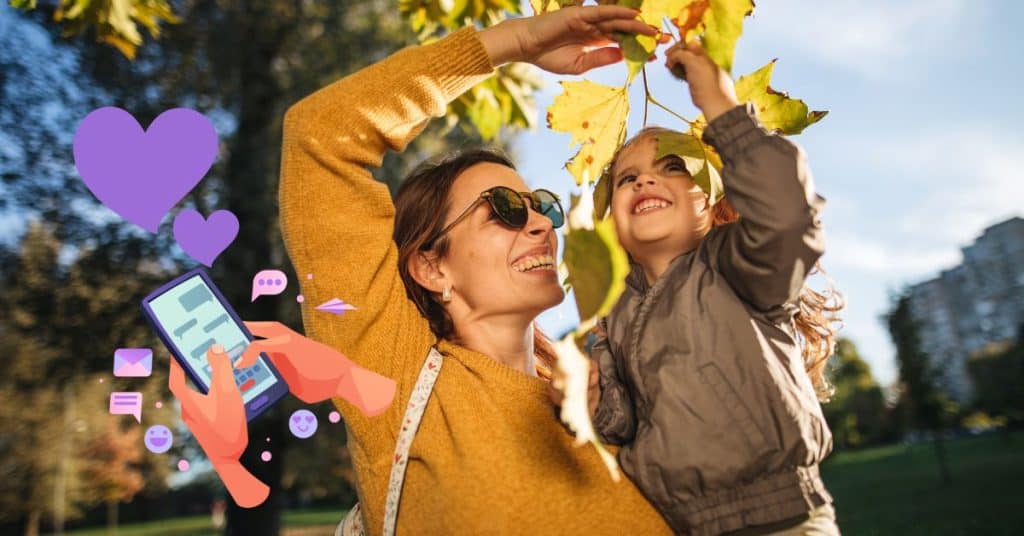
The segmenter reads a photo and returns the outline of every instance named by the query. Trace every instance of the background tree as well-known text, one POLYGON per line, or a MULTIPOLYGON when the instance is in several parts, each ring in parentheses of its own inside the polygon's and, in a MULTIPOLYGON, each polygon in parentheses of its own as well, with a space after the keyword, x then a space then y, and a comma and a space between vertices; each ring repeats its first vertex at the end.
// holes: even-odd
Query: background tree
POLYGON ((1007 418, 1011 426, 1019 426, 1024 420, 1024 325, 1021 325, 1015 340, 988 347, 971 356, 967 364, 968 371, 974 387, 974 394, 972 404, 973 409, 981 411, 993 416, 1001 416, 1007 418))
POLYGON ((832 358, 830 379, 836 390, 831 400, 823 405, 824 414, 833 434, 834 444, 837 448, 857 448, 880 442, 883 436, 886 416, 886 410, 882 390, 872 375, 869 365, 861 358, 854 343, 846 338, 840 338, 837 342, 836 352, 832 358))
POLYGON ((913 428, 927 430, 932 436, 935 448, 942 481, 947 484, 951 483, 951 477, 944 445, 944 432, 949 425, 956 410, 955 404, 941 391, 939 384, 940 372, 933 366, 930 357, 922 350, 919 332, 919 324, 913 317, 910 307, 908 294, 905 292, 895 297, 893 305, 886 317, 888 328, 896 349, 896 354, 901 385, 901 404, 905 404, 907 416, 913 428))

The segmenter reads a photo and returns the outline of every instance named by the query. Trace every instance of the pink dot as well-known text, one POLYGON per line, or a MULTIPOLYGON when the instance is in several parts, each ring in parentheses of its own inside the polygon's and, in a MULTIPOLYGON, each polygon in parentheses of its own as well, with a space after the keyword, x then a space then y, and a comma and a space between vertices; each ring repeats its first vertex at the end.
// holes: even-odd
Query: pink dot
POLYGON ((177 466, 179 470, 179 471, 184 472, 188 470, 190 466, 189 462, 187 460, 183 459, 178 462, 177 466))
POLYGON ((266 443, 267 442, 269 443, 271 440, 268 436, 266 439, 266 443))
POLYGON ((332 411, 329 415, 329 421, 332 423, 338 423, 341 419, 341 418, 340 414, 336 411, 332 411))
POLYGON ((100 378, 99 381, 99 383, 104 383, 104 379, 102 378, 100 378))
POLYGON ((307 279, 310 280, 313 278, 313 274, 312 273, 308 273, 307 275, 307 279))
POLYGON ((155 407, 158 408, 162 408, 162 402, 158 401, 155 403, 155 407))
POLYGON ((272 458, 272 454, 268 451, 263 451, 261 454, 261 459, 265 462, 269 462, 272 458))
POLYGON ((296 297, 296 301, 299 303, 303 303, 304 301, 304 296, 300 294, 296 297))

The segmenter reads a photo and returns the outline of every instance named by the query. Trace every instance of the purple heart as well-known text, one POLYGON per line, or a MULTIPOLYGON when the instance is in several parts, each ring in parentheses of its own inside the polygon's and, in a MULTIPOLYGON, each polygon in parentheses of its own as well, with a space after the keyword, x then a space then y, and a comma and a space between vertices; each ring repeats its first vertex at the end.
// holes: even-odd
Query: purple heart
POLYGON ((204 219, 200 213, 194 209, 189 208, 181 211, 176 215, 173 225, 173 233, 176 240, 186 253, 210 268, 217 256, 221 253, 233 242, 239 231, 239 221, 233 213, 227 210, 219 210, 212 213, 208 219, 204 219))
POLYGON ((75 165, 90 191, 104 204, 119 215, 155 234, 163 218, 208 172, 217 154, 218 138, 212 123, 202 114, 187 108, 174 108, 161 113, 145 131, 131 114, 117 107, 102 107, 88 114, 78 127, 73 143, 75 165))

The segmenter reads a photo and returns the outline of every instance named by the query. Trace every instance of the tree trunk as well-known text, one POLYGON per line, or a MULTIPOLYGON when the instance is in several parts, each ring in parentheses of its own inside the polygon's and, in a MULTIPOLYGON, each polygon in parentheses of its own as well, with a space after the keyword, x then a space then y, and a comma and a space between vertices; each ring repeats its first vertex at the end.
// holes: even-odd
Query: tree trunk
POLYGON ((107 520, 108 534, 116 535, 118 532, 118 512, 119 502, 115 500, 107 500, 107 520))
POLYGON ((37 509, 34 509, 30 511, 26 522, 24 536, 38 536, 41 517, 41 511, 37 509))
POLYGON ((948 461, 945 449, 944 440, 942 436, 943 430, 936 430, 934 438, 934 444, 939 466, 941 479, 944 485, 950 485, 952 482, 950 470, 948 465, 948 461))

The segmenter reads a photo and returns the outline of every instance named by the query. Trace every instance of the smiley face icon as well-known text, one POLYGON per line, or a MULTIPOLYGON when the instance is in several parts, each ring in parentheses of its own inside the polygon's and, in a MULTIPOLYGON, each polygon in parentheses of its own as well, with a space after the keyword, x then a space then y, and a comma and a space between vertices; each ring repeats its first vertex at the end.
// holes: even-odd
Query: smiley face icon
POLYGON ((294 436, 301 439, 305 439, 311 437, 316 431, 318 427, 318 422, 316 416, 310 411, 303 409, 293 412, 289 420, 289 426, 290 430, 294 436))
POLYGON ((144 442, 147 449, 154 453, 159 454, 167 452, 171 447, 173 443, 173 436, 171 432, 166 426, 160 425, 155 425, 148 428, 144 436, 144 442))

